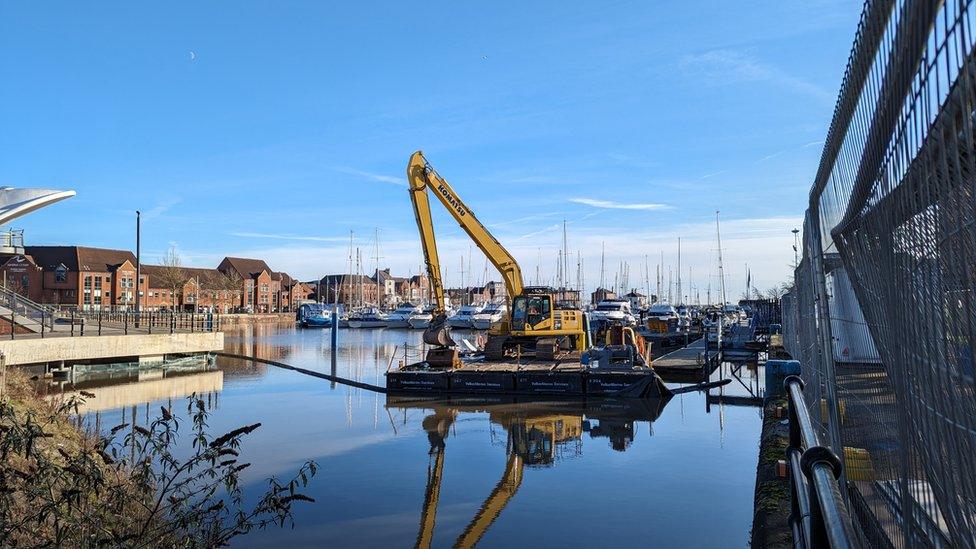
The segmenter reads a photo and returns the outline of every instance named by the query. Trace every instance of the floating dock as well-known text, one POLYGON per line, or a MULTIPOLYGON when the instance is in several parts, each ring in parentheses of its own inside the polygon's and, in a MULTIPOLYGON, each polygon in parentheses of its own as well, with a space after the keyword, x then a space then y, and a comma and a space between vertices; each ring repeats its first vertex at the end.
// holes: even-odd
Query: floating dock
POLYGON ((653 360, 653 368, 657 373, 671 381, 695 381, 707 379, 711 373, 721 363, 721 352, 709 351, 706 347, 706 338, 701 338, 694 341, 687 346, 679 349, 653 360))
POLYGON ((526 360, 515 362, 494 362, 474 361, 465 363, 462 367, 448 370, 434 370, 425 368, 420 364, 409 365, 386 374, 388 392, 393 393, 490 394, 523 395, 552 395, 649 398, 666 396, 671 393, 651 368, 617 369, 592 369, 581 364, 578 355, 572 355, 561 362, 526 360))

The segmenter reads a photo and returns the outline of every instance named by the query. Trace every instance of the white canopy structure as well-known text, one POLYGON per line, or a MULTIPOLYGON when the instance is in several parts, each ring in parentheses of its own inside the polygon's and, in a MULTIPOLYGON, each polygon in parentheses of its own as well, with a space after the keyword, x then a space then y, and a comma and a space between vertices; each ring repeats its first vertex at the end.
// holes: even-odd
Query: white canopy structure
POLYGON ((0 187, 0 225, 7 224, 11 221, 43 207, 76 195, 76 191, 70 190, 65 191, 48 189, 0 187))

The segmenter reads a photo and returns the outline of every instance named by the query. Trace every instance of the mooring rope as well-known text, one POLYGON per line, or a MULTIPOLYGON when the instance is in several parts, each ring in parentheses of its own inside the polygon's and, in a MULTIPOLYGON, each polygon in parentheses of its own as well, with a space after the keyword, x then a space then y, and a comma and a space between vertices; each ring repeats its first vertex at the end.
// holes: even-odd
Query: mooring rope
POLYGON ((322 373, 294 366, 281 362, 255 357, 222 352, 213 352, 214 355, 229 358, 258 362, 298 372, 307 375, 323 379, 337 383, 380 393, 386 393, 387 389, 383 387, 322 373))

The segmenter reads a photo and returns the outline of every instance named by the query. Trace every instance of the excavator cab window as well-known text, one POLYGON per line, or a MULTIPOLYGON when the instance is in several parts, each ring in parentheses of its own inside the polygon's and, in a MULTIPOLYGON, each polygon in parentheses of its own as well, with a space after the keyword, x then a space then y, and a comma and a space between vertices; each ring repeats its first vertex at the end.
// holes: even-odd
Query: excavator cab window
POLYGON ((512 325, 512 329, 517 330, 524 330, 539 324, 550 317, 551 311, 551 302, 549 296, 519 296, 513 300, 512 325))

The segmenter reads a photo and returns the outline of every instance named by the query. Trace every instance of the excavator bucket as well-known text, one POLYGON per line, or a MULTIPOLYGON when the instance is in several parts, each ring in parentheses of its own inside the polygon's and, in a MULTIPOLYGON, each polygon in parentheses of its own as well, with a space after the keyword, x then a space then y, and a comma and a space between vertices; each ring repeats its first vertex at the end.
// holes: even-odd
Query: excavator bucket
POLYGON ((445 314, 441 313, 434 317, 430 322, 423 336, 423 341, 429 345, 434 345, 442 347, 454 347, 455 343, 451 335, 450 327, 447 323, 447 318, 445 314))

